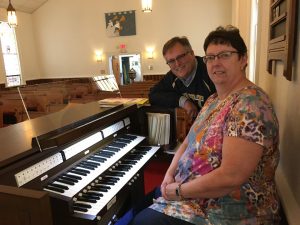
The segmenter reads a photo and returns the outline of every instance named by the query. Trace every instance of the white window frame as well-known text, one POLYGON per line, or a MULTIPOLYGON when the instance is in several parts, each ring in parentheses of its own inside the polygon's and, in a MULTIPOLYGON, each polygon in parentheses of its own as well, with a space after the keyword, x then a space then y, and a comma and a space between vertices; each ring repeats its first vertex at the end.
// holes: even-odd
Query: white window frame
POLYGON ((18 86, 22 84, 22 77, 20 61, 16 36, 15 29, 9 26, 7 22, 0 21, 0 27, 1 25, 0 34, 0 39, 2 54, 4 69, 6 78, 5 81, 6 87, 9 87, 18 86), (3 35, 6 35, 5 31, 6 32, 10 32, 12 33, 8 34, 13 40, 7 40, 9 39, 3 35), (9 43, 4 43, 7 42, 9 43))
POLYGON ((256 56, 257 48, 256 50, 257 42, 257 34, 258 14, 258 6, 259 0, 251 0, 251 15, 250 34, 250 42, 249 61, 249 80, 255 83, 256 83, 257 77, 255 76, 256 72, 256 68, 257 60, 256 56))

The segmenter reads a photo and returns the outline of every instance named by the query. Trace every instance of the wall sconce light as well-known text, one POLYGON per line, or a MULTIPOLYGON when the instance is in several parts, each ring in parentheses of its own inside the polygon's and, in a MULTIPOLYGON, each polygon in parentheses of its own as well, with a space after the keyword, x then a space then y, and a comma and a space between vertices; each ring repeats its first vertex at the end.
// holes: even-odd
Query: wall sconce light
POLYGON ((153 59, 154 53, 154 48, 150 47, 149 46, 146 50, 147 54, 147 58, 149 59, 153 59))
POLYGON ((95 52, 95 57, 97 62, 102 62, 103 58, 103 52, 98 50, 96 51, 95 52))
POLYGON ((17 21, 16 12, 11 3, 11 0, 9 0, 9 4, 7 10, 7 18, 9 26, 12 27, 12 28, 17 26, 17 21))
POLYGON ((152 12, 152 0, 142 0, 142 11, 146 13, 152 12))

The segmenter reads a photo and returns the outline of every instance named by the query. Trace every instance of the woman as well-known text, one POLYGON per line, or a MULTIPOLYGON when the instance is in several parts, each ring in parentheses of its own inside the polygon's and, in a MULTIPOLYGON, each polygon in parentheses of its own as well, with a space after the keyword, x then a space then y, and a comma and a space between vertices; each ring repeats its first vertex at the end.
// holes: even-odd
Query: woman
POLYGON ((162 197, 156 199, 152 205, 138 214, 133 221, 133 224, 238 224, 277 224, 279 220, 278 214, 279 204, 274 178, 275 171, 279 161, 278 138, 278 122, 268 96, 258 87, 246 78, 245 69, 247 65, 247 49, 238 29, 230 26, 225 28, 220 27, 210 33, 207 37, 204 44, 205 55, 204 59, 210 78, 216 86, 217 93, 210 96, 198 116, 185 140, 176 153, 161 185, 162 197))

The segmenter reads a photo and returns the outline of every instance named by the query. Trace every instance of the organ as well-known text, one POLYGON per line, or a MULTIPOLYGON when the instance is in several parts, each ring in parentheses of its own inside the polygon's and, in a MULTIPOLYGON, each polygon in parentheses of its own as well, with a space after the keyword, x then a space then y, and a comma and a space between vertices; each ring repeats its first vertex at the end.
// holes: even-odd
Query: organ
MULTIPOLYGON (((109 224, 127 210, 139 199, 144 196, 143 177, 143 167, 160 149, 156 146, 148 146, 146 136, 141 135, 141 129, 139 125, 139 111, 136 105, 120 105, 108 107, 100 107, 97 101, 85 104, 71 104, 61 111, 0 129, 1 152, 0 157, 0 219, 9 220, 8 216, 14 216, 14 220, 6 224, 52 224, 82 224, 109 224), (4 210, 5 206, 11 206, 12 201, 19 205, 25 203, 24 209, 34 196, 33 207, 37 207, 33 210, 42 211, 46 221, 31 218, 31 211, 18 211, 18 207, 11 207, 14 211, 4 210), (23 196, 27 198, 23 201, 17 201, 23 196)), ((38 212, 33 215, 38 216, 38 212)))

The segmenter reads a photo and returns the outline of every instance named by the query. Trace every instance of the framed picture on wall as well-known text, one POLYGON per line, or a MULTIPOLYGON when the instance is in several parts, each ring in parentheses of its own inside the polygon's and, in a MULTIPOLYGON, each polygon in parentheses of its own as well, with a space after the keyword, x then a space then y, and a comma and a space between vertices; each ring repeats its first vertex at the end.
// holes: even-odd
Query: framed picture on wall
POLYGON ((105 13, 106 29, 107 36, 110 37, 127 36, 136 35, 135 13, 135 10, 131 10, 129 11, 113 12, 109 13, 105 13))

